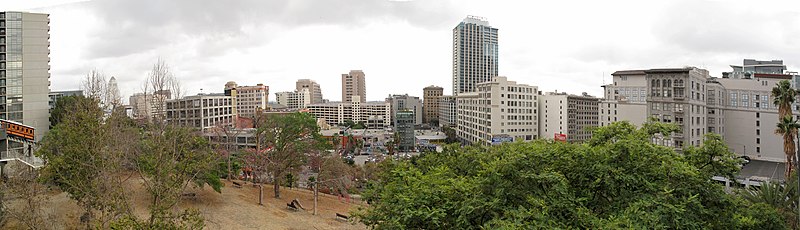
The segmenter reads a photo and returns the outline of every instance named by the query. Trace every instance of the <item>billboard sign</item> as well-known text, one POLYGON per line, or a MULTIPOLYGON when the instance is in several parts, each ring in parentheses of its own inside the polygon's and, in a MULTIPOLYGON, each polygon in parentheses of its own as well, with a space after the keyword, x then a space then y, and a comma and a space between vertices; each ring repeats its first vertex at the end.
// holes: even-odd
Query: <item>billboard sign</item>
POLYGON ((566 134, 556 133, 555 132, 554 139, 556 141, 563 142, 567 142, 567 136, 566 134))

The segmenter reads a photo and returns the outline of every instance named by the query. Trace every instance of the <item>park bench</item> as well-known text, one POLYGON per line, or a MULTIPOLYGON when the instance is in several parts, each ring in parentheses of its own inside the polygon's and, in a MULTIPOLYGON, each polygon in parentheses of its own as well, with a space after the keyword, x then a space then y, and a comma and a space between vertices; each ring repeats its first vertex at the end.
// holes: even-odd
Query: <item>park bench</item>
POLYGON ((346 221, 350 218, 348 216, 337 212, 336 215, 336 219, 339 220, 346 221))

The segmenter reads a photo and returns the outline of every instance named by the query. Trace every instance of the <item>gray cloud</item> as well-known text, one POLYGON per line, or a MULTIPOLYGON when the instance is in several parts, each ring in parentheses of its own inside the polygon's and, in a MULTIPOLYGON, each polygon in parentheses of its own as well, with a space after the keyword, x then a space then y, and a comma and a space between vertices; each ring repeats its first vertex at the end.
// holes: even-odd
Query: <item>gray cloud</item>
MULTIPOLYGON (((243 39, 264 42, 290 28, 309 25, 339 25, 349 27, 359 27, 374 21, 391 20, 402 20, 414 25, 426 28, 438 28, 452 24, 452 19, 458 17, 453 5, 446 1, 407 1, 403 2, 379 0, 372 1, 358 0, 335 1, 329 0, 238 0, 230 1, 208 0, 144 0, 138 1, 116 0, 82 2, 96 15, 103 25, 94 32, 86 54, 86 58, 118 57, 155 49, 159 47, 191 39, 199 39, 201 43, 213 45, 227 38, 243 39), (253 28, 272 30, 254 34, 245 33, 253 28)), ((258 44, 238 42, 234 48, 258 44)), ((223 51, 227 49, 208 49, 203 52, 223 51)))
POLYGON ((677 3, 663 10, 660 20, 656 22, 652 29, 655 38, 666 44, 671 44, 683 49, 700 53, 742 53, 746 54, 761 53, 785 54, 796 53, 800 50, 796 42, 796 35, 800 34, 800 28, 797 23, 800 18, 800 14, 790 12, 752 9, 753 5, 761 5, 765 3, 754 2, 747 4, 735 4, 723 1, 692 1, 677 3))

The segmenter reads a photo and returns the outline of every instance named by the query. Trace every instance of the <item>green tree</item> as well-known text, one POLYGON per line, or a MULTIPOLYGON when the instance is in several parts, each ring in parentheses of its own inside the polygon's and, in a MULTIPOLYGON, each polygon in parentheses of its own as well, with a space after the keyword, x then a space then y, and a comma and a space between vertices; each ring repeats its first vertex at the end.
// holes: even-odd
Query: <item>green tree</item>
MULTIPOLYGON (((785 185, 777 182, 769 181, 763 183, 759 186, 753 186, 743 189, 737 190, 737 194, 748 201, 757 204, 763 204, 773 208, 792 226, 797 227, 797 194, 796 190, 797 188, 797 183, 789 183, 785 185)), ((786 181, 796 181, 796 173, 793 173, 791 178, 786 181)))
POLYGON ((135 143, 137 130, 121 110, 114 111, 108 119, 103 119, 104 113, 100 108, 98 100, 79 97, 75 97, 72 104, 62 106, 63 110, 57 115, 58 124, 46 134, 36 155, 42 158, 47 162, 41 172, 41 180, 46 183, 54 185, 69 195, 85 212, 87 228, 91 225, 101 228, 106 228, 108 223, 122 215, 129 213, 128 199, 123 185, 129 176, 123 172, 127 162, 129 149, 135 148, 135 143))
POLYGON ((207 140, 197 135, 191 129, 169 125, 160 127, 154 125, 149 127, 145 133, 141 146, 135 157, 135 162, 145 188, 150 195, 150 217, 147 223, 148 226, 156 226, 160 223, 173 223, 180 220, 182 214, 173 213, 173 207, 177 204, 188 185, 200 186, 209 185, 217 192, 221 192, 222 183, 219 176, 219 172, 216 167, 221 161, 211 148, 207 140))
POLYGON ((700 170, 706 177, 721 176, 729 179, 735 181, 735 174, 739 173, 739 168, 743 161, 730 151, 728 147, 724 142, 720 134, 710 133, 706 135, 702 146, 698 147, 690 146, 684 150, 684 155, 689 163, 700 170))
MULTIPOLYGON (((62 121, 66 116, 70 112, 75 111, 74 107, 80 105, 88 103, 89 101, 93 101, 92 99, 81 96, 65 96, 57 99, 54 108, 51 110, 49 119, 50 123, 50 129, 52 129, 62 121)), ((95 101, 93 102, 100 103, 95 101)))
POLYGON ((324 142, 319 134, 319 128, 313 116, 309 114, 296 112, 289 114, 272 116, 267 119, 263 125, 257 128, 257 132, 261 135, 263 144, 268 150, 258 152, 265 153, 267 160, 261 162, 267 165, 261 165, 273 178, 274 193, 276 198, 280 198, 280 190, 281 180, 285 178, 287 173, 296 172, 307 162, 307 153, 319 147, 319 142, 324 142))
POLYGON ((782 218, 772 207, 752 203, 725 192, 724 188, 711 180, 710 175, 725 172, 736 167, 737 160, 719 160, 730 156, 729 152, 720 153, 714 135, 705 142, 713 146, 690 150, 692 157, 685 157, 669 147, 654 145, 651 141, 654 137, 667 136, 676 130, 675 125, 650 122, 638 128, 624 121, 596 129, 592 139, 585 144, 556 143, 547 141, 519 142, 496 146, 446 146, 443 152, 429 152, 412 161, 387 161, 378 180, 372 182, 364 192, 364 196, 371 204, 360 208, 353 213, 361 223, 380 229, 467 229, 490 228, 516 229, 521 228, 597 229, 644 228, 669 229, 731 229, 786 228, 782 218), (758 208, 760 212, 751 212, 750 208, 758 208))

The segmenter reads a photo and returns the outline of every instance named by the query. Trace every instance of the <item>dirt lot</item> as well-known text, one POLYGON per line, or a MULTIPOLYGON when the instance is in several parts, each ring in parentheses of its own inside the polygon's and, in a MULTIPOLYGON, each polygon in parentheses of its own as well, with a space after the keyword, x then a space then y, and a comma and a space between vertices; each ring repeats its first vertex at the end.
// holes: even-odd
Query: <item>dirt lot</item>
MULTIPOLYGON (((335 213, 346 213, 358 204, 350 204, 339 200, 333 196, 321 194, 319 198, 318 216, 312 215, 313 197, 311 191, 304 189, 296 189, 281 188, 282 198, 278 199, 274 198, 271 185, 264 185, 264 206, 258 204, 258 197, 259 189, 251 184, 244 184, 241 189, 233 187, 231 182, 224 181, 225 185, 221 194, 214 191, 209 187, 191 189, 187 192, 196 194, 195 198, 186 198, 179 204, 180 208, 196 208, 204 214, 206 229, 366 229, 364 225, 345 222, 337 220, 335 213), (298 199, 306 210, 293 211, 285 207, 293 199, 298 199)), ((80 208, 65 193, 53 192, 48 203, 45 207, 46 212, 51 213, 55 218, 56 228, 67 229, 75 228, 70 226, 78 226, 79 218, 82 213, 80 208)), ((146 205, 149 195, 144 191, 139 183, 131 183, 131 193, 136 215, 145 218, 147 213, 146 205)), ((4 227, 14 229, 18 226, 11 222, 4 227)))

